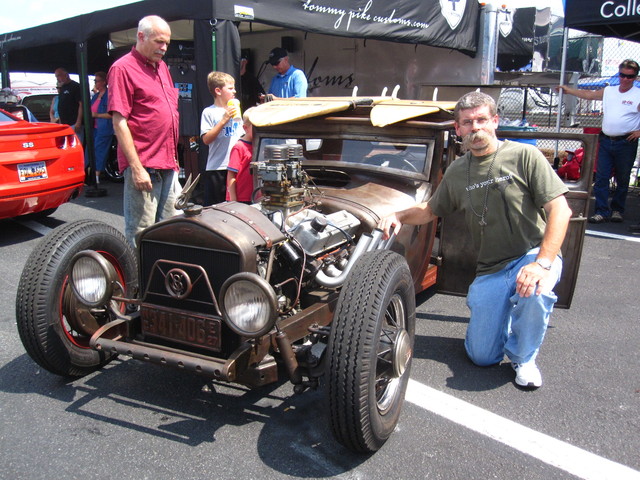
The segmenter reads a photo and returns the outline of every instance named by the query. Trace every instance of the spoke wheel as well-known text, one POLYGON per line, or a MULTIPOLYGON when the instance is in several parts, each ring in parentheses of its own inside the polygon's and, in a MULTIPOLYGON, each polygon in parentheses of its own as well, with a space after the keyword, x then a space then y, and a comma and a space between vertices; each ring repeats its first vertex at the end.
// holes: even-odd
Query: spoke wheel
POLYGON ((327 396, 331 428, 336 438, 349 449, 359 452, 372 452, 378 450, 386 441, 397 425, 406 389, 410 371, 415 320, 415 300, 413 284, 406 261, 398 254, 388 251, 376 251, 363 255, 353 268, 342 289, 334 317, 327 353, 327 396))

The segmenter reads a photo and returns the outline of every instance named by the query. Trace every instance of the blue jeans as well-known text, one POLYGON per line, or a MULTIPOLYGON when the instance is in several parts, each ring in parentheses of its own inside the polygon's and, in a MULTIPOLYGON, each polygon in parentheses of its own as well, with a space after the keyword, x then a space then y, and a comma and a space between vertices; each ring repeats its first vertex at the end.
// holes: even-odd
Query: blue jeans
POLYGON ((134 185, 130 168, 126 168, 123 174, 124 180, 123 202, 125 226, 125 237, 135 249, 135 238, 138 233, 157 222, 175 216, 178 212, 174 206, 180 191, 177 174, 174 170, 154 169, 150 174, 153 187, 151 192, 137 190, 134 185))
MULTIPOLYGON (((524 363, 535 360, 547 329, 549 318, 557 298, 553 291, 521 298, 516 292, 516 280, 518 273, 522 267, 534 261, 539 250, 535 248, 523 256, 511 262, 502 270, 492 274, 477 276, 469 289, 467 297, 467 304, 471 311, 470 320, 466 335, 465 346, 469 358, 478 366, 487 366, 500 363, 506 355, 513 363, 524 363)), ((562 259, 557 256, 552 265, 551 273, 555 278, 554 286, 559 281, 562 270, 562 259)))
POLYGON ((631 171, 636 158, 638 141, 629 142, 624 139, 613 140, 604 135, 599 135, 598 161, 594 186, 595 206, 595 213, 608 217, 612 211, 624 212, 631 171), (608 203, 609 191, 609 180, 615 168, 616 188, 612 197, 610 208, 608 203))

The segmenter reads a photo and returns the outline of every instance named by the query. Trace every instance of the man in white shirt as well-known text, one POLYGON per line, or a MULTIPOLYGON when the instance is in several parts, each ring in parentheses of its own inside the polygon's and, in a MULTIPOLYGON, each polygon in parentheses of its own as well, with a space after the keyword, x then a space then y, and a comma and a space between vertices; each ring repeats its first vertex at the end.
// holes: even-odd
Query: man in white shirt
POLYGON ((580 98, 590 100, 601 100, 603 104, 602 132, 600 133, 596 176, 594 187, 595 212, 589 219, 590 223, 615 222, 622 222, 631 172, 637 154, 638 138, 640 138, 640 89, 634 86, 640 68, 637 62, 627 59, 619 65, 620 86, 610 86, 597 90, 588 90, 576 89, 561 85, 557 89, 580 98), (609 206, 609 180, 615 170, 616 186, 609 206))

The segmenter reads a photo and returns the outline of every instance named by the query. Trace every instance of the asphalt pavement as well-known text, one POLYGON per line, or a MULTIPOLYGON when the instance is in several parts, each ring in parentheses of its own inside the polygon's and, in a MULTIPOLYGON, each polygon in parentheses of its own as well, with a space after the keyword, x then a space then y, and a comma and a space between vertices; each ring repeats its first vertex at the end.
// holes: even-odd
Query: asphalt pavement
MULTIPOLYGON (((627 198, 624 215, 624 222, 618 223, 607 222, 600 224, 588 224, 587 229, 592 231, 601 232, 605 234, 620 235, 630 235, 635 236, 629 232, 629 225, 636 225, 640 224, 640 186, 631 186, 627 198)), ((590 215, 594 214, 594 202, 590 201, 590 215)), ((636 236, 640 238, 640 234, 636 236)))
POLYGON ((631 191, 625 223, 589 224, 576 291, 571 310, 555 309, 539 359, 545 385, 536 391, 524 391, 515 387, 509 364, 485 368, 474 367, 464 356, 463 342, 468 314, 464 299, 427 291, 419 295, 412 381, 397 430, 382 449, 373 455, 354 455, 336 444, 327 429, 323 389, 295 396, 290 385, 283 382, 253 391, 209 381, 198 375, 153 366, 122 357, 92 375, 75 380, 63 379, 41 369, 27 356, 17 334, 14 309, 17 284, 26 259, 49 229, 77 218, 96 218, 122 229, 122 186, 106 183, 107 197, 80 197, 40 222, 0 220, 0 428, 0 479, 210 479, 315 478, 372 479, 622 479, 640 478, 640 322, 637 279, 640 268, 640 237, 626 234, 627 225, 640 222, 640 196, 631 191))

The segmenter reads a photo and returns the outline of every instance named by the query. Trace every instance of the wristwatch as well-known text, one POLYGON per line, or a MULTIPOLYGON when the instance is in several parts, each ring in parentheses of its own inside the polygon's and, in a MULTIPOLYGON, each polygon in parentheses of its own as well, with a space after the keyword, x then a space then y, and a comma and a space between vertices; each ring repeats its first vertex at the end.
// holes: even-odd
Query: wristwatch
POLYGON ((552 262, 547 259, 543 258, 539 258, 534 261, 544 269, 546 270, 550 270, 552 265, 552 262))

